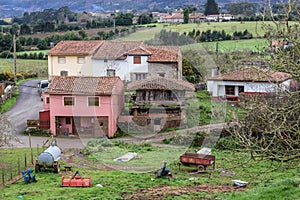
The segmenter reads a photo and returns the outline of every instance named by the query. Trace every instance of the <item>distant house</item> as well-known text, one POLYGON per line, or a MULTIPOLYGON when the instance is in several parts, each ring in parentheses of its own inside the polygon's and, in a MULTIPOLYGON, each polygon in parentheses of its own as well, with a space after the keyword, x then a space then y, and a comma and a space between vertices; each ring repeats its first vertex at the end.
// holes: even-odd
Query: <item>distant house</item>
POLYGON ((119 77, 85 77, 63 76, 54 76, 51 83, 43 96, 43 110, 40 111, 40 121, 50 121, 50 129, 53 135, 76 135, 94 137, 105 135, 110 138, 113 137, 117 129, 117 121, 124 105, 123 90, 124 88, 123 83, 119 77))
POLYGON ((226 21, 230 21, 234 19, 234 16, 231 14, 219 14, 217 15, 207 15, 206 17, 206 21, 213 22, 219 22, 226 21))
POLYGON ((151 77, 163 76, 168 78, 181 79, 182 69, 182 57, 180 47, 170 46, 166 47, 160 46, 147 46, 140 42, 101 41, 62 41, 51 49, 48 55, 48 69, 49 79, 51 80, 53 75, 54 76, 119 76, 122 80, 129 81, 139 80, 151 77))
POLYGON ((292 42, 285 40, 274 40, 270 42, 269 46, 268 50, 269 48, 269 51, 273 51, 279 48, 283 48, 284 49, 288 47, 290 47, 294 45, 293 42, 292 42))
POLYGON ((184 23, 184 21, 183 14, 179 13, 175 13, 171 15, 168 14, 164 16, 162 16, 159 22, 164 23, 184 23))
POLYGON ((142 127, 146 129, 145 131, 153 131, 155 132, 174 127, 179 127, 185 124, 187 119, 186 117, 185 104, 187 98, 192 96, 195 89, 194 85, 188 82, 181 80, 176 80, 167 78, 159 77, 154 78, 150 78, 145 80, 135 81, 128 84, 127 90, 135 93, 131 99, 133 105, 130 110, 130 114, 132 114, 128 117, 132 120, 127 123, 131 122, 135 122, 133 123, 140 126, 134 128, 137 129, 142 127))
POLYGON ((246 94, 269 93, 277 92, 279 88, 284 89, 289 89, 291 81, 291 75, 286 73, 266 70, 253 67, 251 68, 246 68, 227 73, 221 74, 207 79, 207 90, 211 93, 213 97, 218 98, 225 98, 229 100, 237 100, 241 92, 242 93, 246 94))

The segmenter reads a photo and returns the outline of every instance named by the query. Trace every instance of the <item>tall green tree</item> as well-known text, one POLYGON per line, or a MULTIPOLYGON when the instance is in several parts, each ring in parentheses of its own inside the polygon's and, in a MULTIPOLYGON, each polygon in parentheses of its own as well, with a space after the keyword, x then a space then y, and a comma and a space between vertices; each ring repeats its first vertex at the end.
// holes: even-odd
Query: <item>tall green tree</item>
POLYGON ((207 0, 207 4, 206 2, 205 7, 204 15, 208 15, 219 14, 219 10, 218 5, 215 1, 216 0, 207 0))
POLYGON ((247 16, 255 15, 257 10, 256 6, 254 5, 256 4, 245 2, 241 2, 243 3, 238 3, 230 4, 228 8, 229 12, 234 15, 241 15, 239 14, 247 16))
POLYGON ((186 25, 189 21, 189 15, 190 11, 189 13, 189 8, 184 8, 183 15, 184 13, 183 20, 184 18, 184 22, 186 25))

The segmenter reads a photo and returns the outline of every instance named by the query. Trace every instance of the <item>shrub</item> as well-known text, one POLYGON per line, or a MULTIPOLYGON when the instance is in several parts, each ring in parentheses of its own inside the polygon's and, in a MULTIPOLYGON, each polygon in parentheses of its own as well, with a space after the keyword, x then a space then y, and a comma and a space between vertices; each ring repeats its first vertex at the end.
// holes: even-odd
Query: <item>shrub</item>
POLYGON ((51 131, 49 130, 45 130, 37 128, 27 128, 23 133, 24 135, 28 135, 30 134, 32 136, 44 136, 48 137, 51 136, 51 131))

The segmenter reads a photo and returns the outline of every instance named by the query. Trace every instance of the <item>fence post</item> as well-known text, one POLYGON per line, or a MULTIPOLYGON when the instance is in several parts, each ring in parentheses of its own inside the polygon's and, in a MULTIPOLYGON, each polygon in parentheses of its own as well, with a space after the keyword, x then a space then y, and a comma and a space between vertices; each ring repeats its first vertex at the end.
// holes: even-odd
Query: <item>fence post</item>
POLYGON ((37 155, 39 155, 39 144, 37 144, 37 155))
POLYGON ((24 165, 25 163, 24 168, 26 168, 27 164, 27 160, 26 153, 24 155, 24 165))
POLYGON ((29 142, 30 148, 31 158, 31 162, 33 165, 33 155, 31 141, 31 134, 29 134, 29 142))
POLYGON ((4 168, 2 166, 2 184, 4 187, 5 183, 5 179, 4 168))
POLYGON ((20 174, 21 173, 20 168, 20 157, 18 157, 18 174, 20 174))
POLYGON ((12 166, 10 168, 10 180, 12 180, 13 179, 13 175, 12 166))

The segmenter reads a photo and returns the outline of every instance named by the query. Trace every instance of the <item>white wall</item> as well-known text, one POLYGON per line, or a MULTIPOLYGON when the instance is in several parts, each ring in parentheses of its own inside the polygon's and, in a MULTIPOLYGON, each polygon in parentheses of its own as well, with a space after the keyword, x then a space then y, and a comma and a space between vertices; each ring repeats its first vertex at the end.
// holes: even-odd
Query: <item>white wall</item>
MULTIPOLYGON (((224 81, 220 81, 208 80, 207 83, 207 90, 212 93, 212 96, 216 97, 225 96, 225 85, 236 86, 235 91, 235 96, 238 96, 238 86, 244 86, 244 92, 246 93, 250 93, 257 92, 264 93, 275 92, 278 88, 277 84, 266 82, 244 82, 224 81)), ((280 84, 280 88, 281 87, 285 89, 289 89, 290 81, 291 80, 288 80, 280 84)))
POLYGON ((141 64, 133 64, 133 56, 126 56, 128 57, 124 60, 107 60, 107 62, 104 62, 104 60, 97 60, 93 59, 92 70, 93 68, 93 75, 96 76, 106 76, 106 71, 107 67, 109 67, 116 70, 116 76, 119 76, 122 80, 131 81, 131 73, 148 73, 148 69, 147 56, 142 56, 141 59, 141 64))

